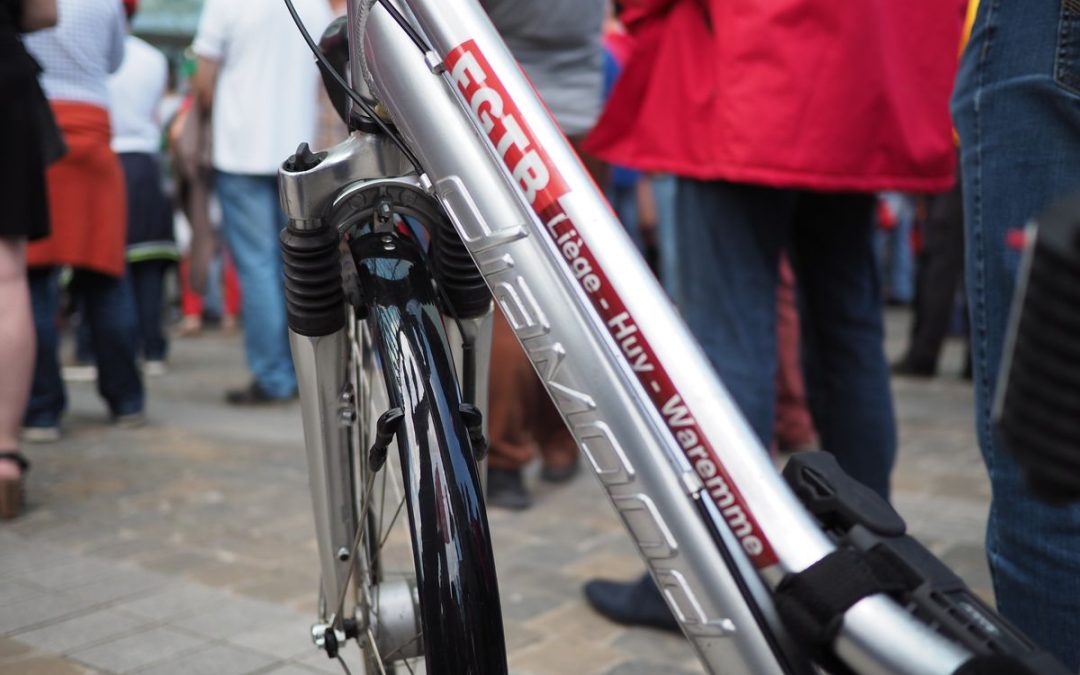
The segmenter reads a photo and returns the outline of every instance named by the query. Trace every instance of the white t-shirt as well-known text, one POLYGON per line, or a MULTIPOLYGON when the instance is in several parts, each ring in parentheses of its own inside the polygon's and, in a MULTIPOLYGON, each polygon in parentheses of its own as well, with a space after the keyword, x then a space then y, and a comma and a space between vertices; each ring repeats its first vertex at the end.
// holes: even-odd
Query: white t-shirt
POLYGON ((161 128, 160 107, 167 87, 168 65, 166 57, 158 50, 135 36, 129 36, 125 43, 125 56, 120 68, 109 80, 108 85, 112 115, 112 149, 118 153, 157 153, 161 145, 161 128))
MULTIPOLYGON (((255 175, 274 175, 284 160, 304 141, 312 142, 316 133, 317 115, 318 71, 312 55, 282 2, 277 0, 206 0, 193 48, 199 56, 218 61, 220 68, 214 96, 213 122, 213 164, 216 169, 231 173, 255 175)), ((317 40, 333 17, 327 0, 296 0, 295 5, 309 33, 317 40)))

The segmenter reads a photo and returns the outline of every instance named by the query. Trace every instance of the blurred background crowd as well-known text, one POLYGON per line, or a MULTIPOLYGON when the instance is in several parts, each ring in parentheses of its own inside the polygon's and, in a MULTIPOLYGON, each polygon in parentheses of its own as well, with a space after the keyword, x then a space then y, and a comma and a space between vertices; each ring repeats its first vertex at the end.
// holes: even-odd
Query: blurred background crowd
MULTIPOLYGON (((764 447, 777 454, 824 448, 853 476, 887 499, 897 443, 889 376, 934 378, 946 339, 971 339, 962 376, 976 386, 975 420, 995 492, 987 543, 998 603, 1007 616, 1075 669, 1080 659, 1080 511, 1042 506, 1024 493, 1018 474, 990 431, 989 418, 1024 225, 1053 199, 1080 185, 1077 89, 1080 55, 1062 31, 1080 25, 1080 12, 1059 0, 972 2, 961 0, 743 3, 724 0, 481 0, 483 5, 704 349, 764 447), (911 307, 910 342, 901 358, 889 365, 882 348, 885 306, 911 307)), ((0 465, 2 516, 17 515, 26 457, 19 444, 57 441, 62 436, 66 380, 95 379, 111 424, 136 427, 145 420, 144 377, 168 376, 170 339, 192 339, 207 329, 242 333, 251 380, 223 394, 228 405, 275 405, 297 397, 288 347, 277 233, 284 223, 276 188, 276 168, 303 140, 325 149, 347 134, 319 87, 316 68, 279 0, 0 0, 0 125, 9 153, 0 181, 7 211, 0 233, 0 465)), ((578 451, 502 318, 496 323, 491 387, 489 505, 524 510, 533 504, 523 469, 539 457, 542 481, 566 482, 579 468, 578 451)), ((593 581, 585 592, 598 611, 621 622, 677 629, 658 592, 646 576, 634 582, 593 581)), ((296 0, 301 16, 314 36, 346 7, 344 0, 296 0)))

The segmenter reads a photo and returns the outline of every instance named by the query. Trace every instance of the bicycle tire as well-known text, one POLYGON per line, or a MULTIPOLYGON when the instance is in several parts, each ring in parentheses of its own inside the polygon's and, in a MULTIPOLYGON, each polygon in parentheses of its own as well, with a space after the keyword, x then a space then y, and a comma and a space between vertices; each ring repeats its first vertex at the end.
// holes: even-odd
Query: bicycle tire
POLYGON ((501 675, 507 672, 505 643, 495 567, 479 476, 467 428, 460 413, 460 394, 431 276, 420 247, 406 236, 395 233, 368 234, 351 242, 369 331, 380 366, 389 405, 405 412, 396 436, 406 502, 420 610, 420 622, 427 673, 466 673, 501 675))

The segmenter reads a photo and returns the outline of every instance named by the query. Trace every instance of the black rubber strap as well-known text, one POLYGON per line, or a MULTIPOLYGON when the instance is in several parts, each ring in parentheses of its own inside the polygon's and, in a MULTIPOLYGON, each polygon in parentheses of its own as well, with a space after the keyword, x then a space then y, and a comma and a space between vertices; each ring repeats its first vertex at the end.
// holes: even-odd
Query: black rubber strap
POLYGON ((0 452, 0 460, 9 460, 14 462, 19 466, 20 470, 25 472, 30 468, 30 464, 23 454, 17 451, 8 451, 4 452, 0 452))
POLYGON ((797 640, 813 647, 822 658, 835 637, 846 611, 861 599, 880 593, 893 593, 911 589, 913 581, 910 572, 890 556, 875 549, 865 553, 842 547, 800 573, 789 575, 782 581, 776 592, 776 606, 785 624, 797 640))

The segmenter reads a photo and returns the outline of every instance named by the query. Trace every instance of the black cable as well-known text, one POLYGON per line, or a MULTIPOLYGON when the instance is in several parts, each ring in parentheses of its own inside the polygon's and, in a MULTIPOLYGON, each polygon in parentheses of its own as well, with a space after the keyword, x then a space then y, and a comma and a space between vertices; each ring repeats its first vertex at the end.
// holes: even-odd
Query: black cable
POLYGON ((318 47, 304 25, 296 10, 292 0, 284 0, 292 18, 308 46, 318 61, 331 75, 339 86, 346 92, 349 97, 367 113, 379 127, 398 147, 414 167, 421 175, 424 171, 419 161, 399 136, 393 132, 387 124, 383 121, 370 104, 344 80, 318 47))

